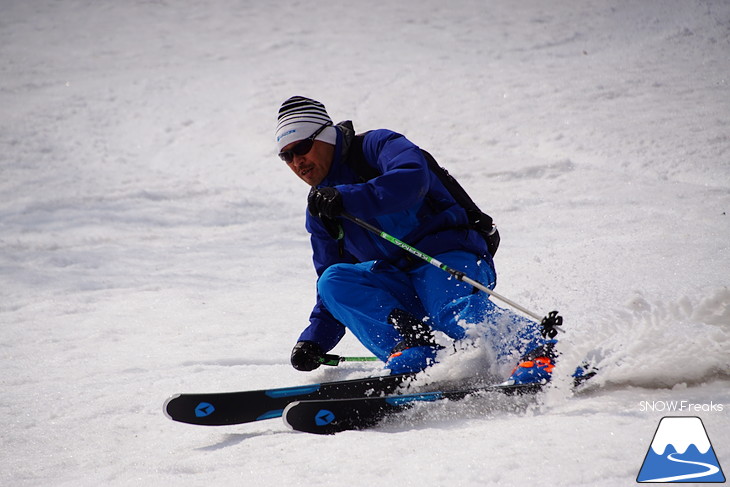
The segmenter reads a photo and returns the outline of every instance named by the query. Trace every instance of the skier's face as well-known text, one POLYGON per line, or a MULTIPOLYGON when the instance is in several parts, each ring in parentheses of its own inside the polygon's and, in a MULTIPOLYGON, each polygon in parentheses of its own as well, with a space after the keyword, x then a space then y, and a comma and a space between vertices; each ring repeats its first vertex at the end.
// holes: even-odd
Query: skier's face
MULTIPOLYGON (((316 186, 322 182, 329 172, 333 161, 334 151, 334 146, 325 142, 319 140, 315 140, 311 148, 306 154, 300 155, 294 154, 292 160, 288 165, 298 177, 311 186, 316 186)), ((283 152, 289 150, 295 146, 299 141, 290 144, 283 148, 283 152)))

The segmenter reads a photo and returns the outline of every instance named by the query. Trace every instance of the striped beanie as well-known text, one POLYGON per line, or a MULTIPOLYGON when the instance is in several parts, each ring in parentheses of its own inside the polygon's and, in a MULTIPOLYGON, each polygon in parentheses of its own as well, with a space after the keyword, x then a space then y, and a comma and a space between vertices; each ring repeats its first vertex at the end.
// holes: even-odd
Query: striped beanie
MULTIPOLYGON (((309 137, 324 124, 328 123, 332 124, 332 120, 327 113, 324 105, 316 100, 300 96, 293 96, 284 102, 278 112, 278 122, 276 130, 276 142, 279 151, 293 142, 305 139, 309 137)), ((336 143, 336 130, 331 124, 318 135, 317 139, 333 145, 336 143)))

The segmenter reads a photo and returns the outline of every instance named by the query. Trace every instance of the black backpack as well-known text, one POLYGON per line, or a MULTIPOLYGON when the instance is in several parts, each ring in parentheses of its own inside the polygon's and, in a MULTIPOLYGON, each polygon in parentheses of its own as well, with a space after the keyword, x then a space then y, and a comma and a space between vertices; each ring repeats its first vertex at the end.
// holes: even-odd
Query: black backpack
MULTIPOLYGON (((463 207, 467 214, 470 227, 479 233, 485 240, 489 253, 493 257, 497 251, 500 241, 499 233, 491 217, 480 210, 468 194, 453 176, 449 174, 447 170, 440 166, 430 153, 421 149, 430 169, 438 178, 443 185, 456 201, 463 207)), ((365 158, 362 147, 364 137, 366 133, 352 136, 345 160, 345 162, 363 182, 367 181, 381 175, 380 171, 368 163, 365 158)))

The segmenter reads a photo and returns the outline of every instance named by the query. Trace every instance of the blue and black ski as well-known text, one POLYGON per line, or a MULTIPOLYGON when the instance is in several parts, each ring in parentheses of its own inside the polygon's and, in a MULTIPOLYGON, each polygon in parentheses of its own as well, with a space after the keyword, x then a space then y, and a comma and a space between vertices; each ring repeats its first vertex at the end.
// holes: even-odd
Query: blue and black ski
POLYGON ((164 413, 172 420, 190 424, 214 426, 239 424, 280 417, 285 407, 293 401, 340 398, 350 398, 392 394, 415 375, 409 374, 399 375, 372 377, 283 388, 230 392, 177 394, 169 398, 164 405, 164 413))
POLYGON ((528 384, 526 385, 493 385, 467 388, 460 390, 426 392, 413 394, 391 395, 375 397, 345 398, 314 400, 297 400, 290 403, 285 409, 283 415, 284 422, 291 428, 298 431, 320 434, 333 434, 341 431, 363 429, 374 426, 390 414, 403 411, 418 403, 445 400, 459 400, 476 393, 496 392, 511 395, 534 394, 542 389, 543 384, 528 384))

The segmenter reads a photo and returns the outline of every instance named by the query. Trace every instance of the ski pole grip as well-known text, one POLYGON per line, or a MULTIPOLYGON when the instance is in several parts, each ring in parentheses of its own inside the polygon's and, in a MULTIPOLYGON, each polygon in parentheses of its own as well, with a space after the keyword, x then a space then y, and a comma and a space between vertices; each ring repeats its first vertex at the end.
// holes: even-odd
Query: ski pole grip
POLYGON ((324 354, 320 359, 320 365, 337 366, 343 362, 365 362, 378 361, 379 359, 373 356, 341 356, 333 354, 324 354))
POLYGON ((337 366, 339 365, 341 361, 341 357, 337 355, 331 354, 324 354, 320 359, 320 363, 323 365, 333 366, 337 366))

